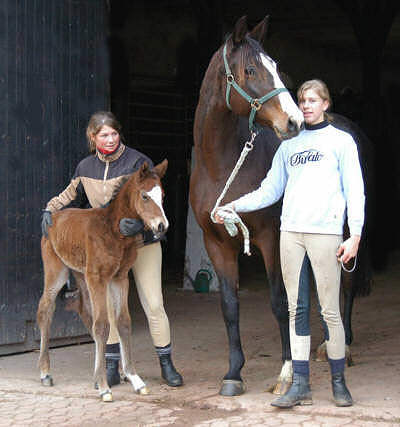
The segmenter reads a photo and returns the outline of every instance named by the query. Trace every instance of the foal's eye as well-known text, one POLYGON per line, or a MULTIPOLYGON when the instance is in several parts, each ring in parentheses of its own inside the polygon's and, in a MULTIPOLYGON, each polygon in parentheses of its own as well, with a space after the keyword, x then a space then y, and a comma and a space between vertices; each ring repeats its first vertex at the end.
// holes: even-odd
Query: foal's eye
POLYGON ((149 200, 149 196, 144 192, 142 192, 141 195, 143 201, 147 201, 149 200))
POLYGON ((245 74, 250 77, 251 77, 255 76, 256 72, 256 71, 255 67, 251 66, 249 66, 245 68, 245 74))

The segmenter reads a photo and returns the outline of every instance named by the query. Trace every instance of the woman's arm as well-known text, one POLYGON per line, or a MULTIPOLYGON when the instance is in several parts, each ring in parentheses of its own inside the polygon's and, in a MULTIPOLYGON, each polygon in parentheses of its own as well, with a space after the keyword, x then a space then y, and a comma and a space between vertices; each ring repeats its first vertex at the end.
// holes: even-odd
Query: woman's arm
POLYGON ((273 204, 281 198, 284 192, 288 178, 282 146, 282 144, 275 155, 270 169, 258 188, 255 190, 219 208, 216 213, 215 217, 218 223, 223 223, 223 208, 229 208, 234 210, 237 212, 250 212, 264 208, 273 204))

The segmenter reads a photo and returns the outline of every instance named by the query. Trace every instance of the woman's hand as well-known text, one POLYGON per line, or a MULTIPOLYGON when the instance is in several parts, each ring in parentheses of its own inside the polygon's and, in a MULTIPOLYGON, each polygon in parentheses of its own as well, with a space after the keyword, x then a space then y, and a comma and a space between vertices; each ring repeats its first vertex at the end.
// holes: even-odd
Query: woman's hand
POLYGON ((234 209, 234 205, 233 203, 229 203, 229 204, 222 206, 221 206, 216 210, 215 215, 215 219, 218 224, 224 224, 224 219, 226 216, 226 211, 229 210, 236 210, 234 209))
POLYGON ((339 262, 342 261, 344 264, 348 262, 357 255, 358 250, 360 241, 360 236, 358 235, 353 235, 341 244, 338 249, 336 254, 339 262))

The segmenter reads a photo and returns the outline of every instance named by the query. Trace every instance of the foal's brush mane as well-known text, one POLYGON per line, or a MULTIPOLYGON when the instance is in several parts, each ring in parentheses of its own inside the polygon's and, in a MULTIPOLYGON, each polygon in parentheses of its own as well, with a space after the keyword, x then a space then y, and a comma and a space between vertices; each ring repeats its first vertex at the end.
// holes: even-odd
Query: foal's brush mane
POLYGON ((127 180, 122 186, 120 190, 112 197, 108 203, 102 207, 107 207, 112 204, 116 200, 125 198, 125 199, 130 197, 129 193, 133 190, 131 187, 137 183, 145 179, 150 177, 157 178, 158 176, 154 170, 150 168, 149 164, 145 161, 140 167, 137 171, 133 172, 127 180))
MULTIPOLYGON (((113 213, 112 215, 118 214, 117 220, 118 222, 117 227, 119 230, 119 222, 121 218, 126 217, 135 219, 139 219, 139 215, 135 212, 133 215, 129 201, 133 192, 137 190, 136 188, 137 184, 146 179, 151 177, 157 179, 159 177, 155 171, 150 168, 149 164, 145 161, 138 170, 133 173, 123 185, 121 189, 117 192, 107 204, 102 207, 108 208, 112 211, 119 207, 123 207, 118 211, 113 213)), ((144 241, 142 233, 136 235, 131 237, 132 243, 138 248, 143 246, 144 241)))

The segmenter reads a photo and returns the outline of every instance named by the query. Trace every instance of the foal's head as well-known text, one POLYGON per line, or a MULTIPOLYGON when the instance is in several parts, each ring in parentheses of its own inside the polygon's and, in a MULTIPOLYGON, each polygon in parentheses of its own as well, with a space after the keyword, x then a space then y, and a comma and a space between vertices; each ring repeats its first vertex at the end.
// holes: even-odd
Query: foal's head
POLYGON ((127 183, 126 194, 129 195, 129 205, 131 212, 136 212, 138 216, 142 219, 146 229, 151 229, 157 238, 168 230, 169 224, 164 212, 162 204, 164 193, 161 183, 161 179, 165 174, 168 164, 167 158, 162 162, 151 169, 146 161, 127 183))
POLYGON ((232 112, 244 116, 249 116, 251 111, 251 103, 232 86, 226 97, 226 92, 228 88, 227 79, 233 79, 249 97, 256 100, 257 111, 255 117, 255 121, 262 125, 271 127, 281 139, 286 139, 297 135, 303 123, 303 115, 291 97, 280 78, 276 62, 263 50, 262 45, 267 29, 268 17, 259 23, 252 31, 248 32, 246 17, 243 17, 237 21, 233 32, 227 40, 225 45, 225 61, 231 72, 232 77, 227 77, 228 73, 223 60, 224 54, 224 46, 216 53, 219 60, 219 73, 222 78, 222 86, 223 96, 228 98, 232 112), (257 100, 262 100, 259 104, 257 100))

